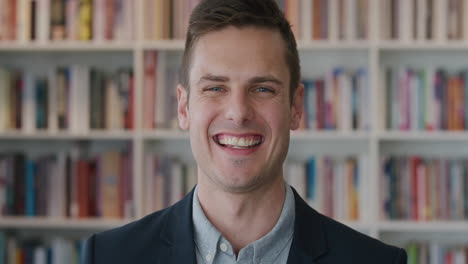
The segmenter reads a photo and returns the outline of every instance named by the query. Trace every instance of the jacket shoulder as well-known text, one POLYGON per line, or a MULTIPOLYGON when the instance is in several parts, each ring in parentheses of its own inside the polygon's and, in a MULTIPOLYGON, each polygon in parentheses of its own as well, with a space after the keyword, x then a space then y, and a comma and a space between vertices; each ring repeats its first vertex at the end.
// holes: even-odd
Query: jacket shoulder
POLYGON ((321 220, 326 230, 326 235, 329 257, 349 256, 348 263, 382 263, 395 264, 406 263, 406 252, 400 248, 386 244, 376 239, 361 233, 345 225, 325 216, 321 215, 321 220))
POLYGON ((146 252, 153 252, 157 254, 156 250, 160 249, 164 242, 160 237, 161 232, 164 228, 165 220, 170 212, 171 208, 166 209, 153 213, 141 219, 117 228, 94 234, 88 240, 86 244, 85 257, 85 264, 110 263, 143 263, 150 260, 151 257, 146 252))

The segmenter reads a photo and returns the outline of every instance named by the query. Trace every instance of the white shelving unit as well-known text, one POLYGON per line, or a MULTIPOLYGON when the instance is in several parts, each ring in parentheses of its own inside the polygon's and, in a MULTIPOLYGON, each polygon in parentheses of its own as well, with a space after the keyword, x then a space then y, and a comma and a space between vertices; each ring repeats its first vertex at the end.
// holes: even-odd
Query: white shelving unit
MULTIPOLYGON (((388 221, 380 219, 379 183, 380 171, 379 158, 382 153, 446 153, 468 156, 468 132, 410 132, 386 131, 381 123, 385 118, 381 107, 385 100, 385 94, 380 70, 382 65, 399 63, 398 59, 404 58, 403 64, 413 60, 417 63, 429 63, 433 65, 448 66, 449 59, 440 61, 432 58, 443 58, 456 56, 460 57, 455 63, 462 66, 468 59, 468 42, 457 41, 435 42, 404 42, 384 40, 379 39, 380 18, 379 13, 381 1, 369 0, 369 41, 298 41, 304 77, 308 77, 323 73, 330 67, 337 65, 364 66, 368 67, 370 91, 369 111, 371 115, 371 126, 369 131, 294 131, 291 138, 290 157, 305 158, 309 155, 320 153, 343 153, 366 154, 369 159, 368 178, 364 179, 370 187, 363 195, 369 202, 369 207, 361 209, 367 213, 365 218, 357 222, 344 222, 349 226, 375 237, 390 242, 400 240, 417 239, 423 232, 424 236, 434 237, 441 233, 449 233, 454 232, 464 234, 468 238, 468 222, 412 222, 388 221), (427 57, 421 59, 421 54, 427 57)), ((73 43, 21 44, 0 42, 0 66, 6 54, 10 58, 46 54, 50 57, 59 52, 63 56, 84 56, 88 53, 96 54, 111 52, 116 55, 131 53, 132 61, 135 77, 135 115, 136 129, 132 131, 93 131, 86 134, 56 133, 39 132, 30 134, 18 132, 0 132, 0 153, 5 143, 18 142, 41 141, 48 142, 54 140, 66 141, 85 140, 93 141, 110 140, 132 142, 134 191, 136 207, 136 219, 143 217, 143 197, 142 192, 144 183, 143 162, 144 152, 155 150, 154 145, 158 145, 158 149, 171 150, 182 155, 190 155, 187 133, 181 131, 163 130, 147 131, 142 129, 143 81, 143 60, 144 52, 150 50, 172 53, 182 53, 185 42, 178 40, 144 41, 142 37, 143 10, 142 1, 136 1, 137 32, 135 41, 128 43, 73 43)), ((134 219, 114 220, 101 219, 85 220, 14 217, 0 217, 0 229, 6 229, 59 229, 64 228, 90 230, 102 230, 122 225, 134 219)))

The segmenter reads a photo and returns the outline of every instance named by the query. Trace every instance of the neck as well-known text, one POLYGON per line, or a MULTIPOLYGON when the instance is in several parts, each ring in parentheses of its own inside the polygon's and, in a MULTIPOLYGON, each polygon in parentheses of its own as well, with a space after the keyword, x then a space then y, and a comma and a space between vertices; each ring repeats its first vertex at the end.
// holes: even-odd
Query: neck
POLYGON ((202 181, 199 181, 198 188, 198 197, 202 208, 207 218, 223 235, 231 244, 236 254, 238 254, 239 250, 262 237, 272 230, 279 218, 285 201, 285 185, 282 177, 277 177, 274 182, 257 190, 245 193, 231 193, 209 185, 202 181))

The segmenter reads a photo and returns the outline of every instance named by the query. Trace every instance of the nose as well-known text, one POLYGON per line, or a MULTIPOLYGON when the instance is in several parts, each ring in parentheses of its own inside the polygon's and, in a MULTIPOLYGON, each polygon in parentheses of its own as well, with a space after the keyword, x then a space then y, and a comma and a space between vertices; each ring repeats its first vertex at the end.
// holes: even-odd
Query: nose
POLYGON ((247 92, 241 91, 235 91, 230 94, 226 103, 226 119, 233 121, 237 125, 242 125, 254 118, 254 110, 252 104, 249 99, 247 92))

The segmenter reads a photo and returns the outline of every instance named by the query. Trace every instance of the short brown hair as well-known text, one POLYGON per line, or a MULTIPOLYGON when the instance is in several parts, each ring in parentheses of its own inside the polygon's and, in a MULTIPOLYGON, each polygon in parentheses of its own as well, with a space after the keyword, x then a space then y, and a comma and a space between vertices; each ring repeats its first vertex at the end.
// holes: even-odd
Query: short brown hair
POLYGON ((285 54, 290 74, 290 96, 291 100, 300 80, 300 65, 296 41, 290 25, 274 0, 203 0, 193 11, 190 18, 185 45, 185 49, 179 75, 179 82, 189 90, 189 72, 191 60, 191 54, 193 51, 194 45, 199 38, 205 34, 214 31, 220 30, 228 26, 242 27, 249 26, 256 26, 279 31, 286 45, 286 50, 285 54))

